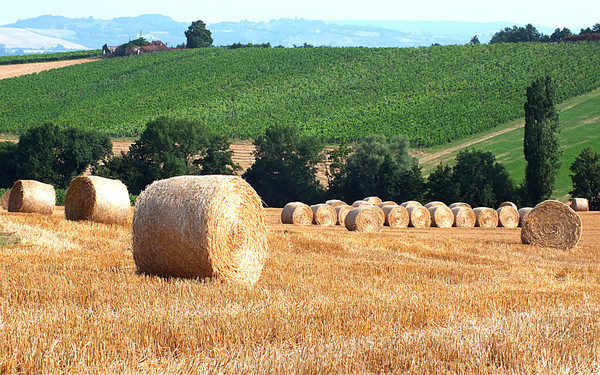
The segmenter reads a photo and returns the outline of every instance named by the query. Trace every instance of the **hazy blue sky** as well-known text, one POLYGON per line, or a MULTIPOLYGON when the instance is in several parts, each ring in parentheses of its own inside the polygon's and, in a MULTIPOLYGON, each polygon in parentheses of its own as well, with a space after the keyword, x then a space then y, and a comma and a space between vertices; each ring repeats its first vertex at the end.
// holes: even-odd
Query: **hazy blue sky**
POLYGON ((565 27, 572 28, 591 25, 600 22, 600 0, 581 0, 571 3, 561 0, 505 0, 501 1, 439 0, 420 1, 388 0, 256 0, 252 1, 228 0, 39 0, 0 0, 0 25, 16 22, 17 20, 49 14, 77 18, 91 16, 104 19, 152 13, 167 15, 178 21, 190 22, 194 20, 201 19, 208 23, 245 20, 256 21, 266 21, 279 18, 299 18, 325 20, 354 19, 395 20, 444 20, 485 22, 500 21, 519 23, 531 23, 536 26, 565 27))

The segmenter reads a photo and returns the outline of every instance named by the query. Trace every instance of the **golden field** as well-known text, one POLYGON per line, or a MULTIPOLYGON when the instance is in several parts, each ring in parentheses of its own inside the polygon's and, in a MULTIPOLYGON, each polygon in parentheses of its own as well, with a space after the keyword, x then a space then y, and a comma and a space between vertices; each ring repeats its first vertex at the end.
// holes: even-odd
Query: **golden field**
POLYGON ((166 279, 137 275, 131 253, 131 226, 65 221, 61 207, 51 217, 0 212, 0 373, 200 373, 204 374, 271 373, 416 373, 587 374, 600 372, 600 213, 581 213, 584 227, 582 240, 574 250, 563 251, 520 244, 520 229, 438 229, 386 229, 376 234, 349 232, 339 227, 301 227, 279 224, 279 209, 268 209, 270 254, 259 282, 251 288, 205 280, 166 279))

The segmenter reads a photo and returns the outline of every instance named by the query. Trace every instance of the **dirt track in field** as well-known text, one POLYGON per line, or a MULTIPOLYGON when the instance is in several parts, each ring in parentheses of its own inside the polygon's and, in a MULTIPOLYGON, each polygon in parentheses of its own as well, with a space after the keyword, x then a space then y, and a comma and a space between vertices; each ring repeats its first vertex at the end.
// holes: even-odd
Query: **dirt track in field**
POLYGON ((22 64, 6 65, 0 66, 0 79, 4 79, 30 74, 37 73, 48 70, 58 68, 90 62, 99 60, 97 59, 91 59, 82 59, 58 61, 37 63, 22 64))

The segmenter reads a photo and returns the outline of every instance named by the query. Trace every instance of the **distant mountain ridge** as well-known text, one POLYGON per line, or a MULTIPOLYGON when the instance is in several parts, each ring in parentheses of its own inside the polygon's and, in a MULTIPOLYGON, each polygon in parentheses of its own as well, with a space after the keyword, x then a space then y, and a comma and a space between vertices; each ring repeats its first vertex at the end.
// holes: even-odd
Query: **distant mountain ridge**
MULTIPOLYGON (((487 42, 494 33, 514 23, 504 22, 485 23, 471 22, 425 21, 374 21, 360 20, 326 21, 299 19, 279 19, 266 22, 252 22, 248 21, 215 23, 206 25, 211 30, 215 45, 229 45, 235 43, 269 43, 273 46, 281 45, 287 47, 306 44, 317 46, 407 47, 428 46, 432 44, 466 44, 476 34, 481 42, 487 42)), ((37 41, 34 35, 52 38, 67 49, 79 49, 72 44, 98 50, 103 44, 118 45, 141 36, 149 40, 161 40, 171 46, 185 43, 184 33, 190 23, 175 21, 167 16, 151 14, 134 17, 120 17, 107 20, 91 18, 68 18, 60 16, 42 16, 23 20, 0 27, 0 46, 7 48, 30 48, 53 47, 37 41), (14 33, 17 29, 29 31, 29 35, 14 33)), ((551 28, 538 28, 541 32, 548 33, 551 28)))

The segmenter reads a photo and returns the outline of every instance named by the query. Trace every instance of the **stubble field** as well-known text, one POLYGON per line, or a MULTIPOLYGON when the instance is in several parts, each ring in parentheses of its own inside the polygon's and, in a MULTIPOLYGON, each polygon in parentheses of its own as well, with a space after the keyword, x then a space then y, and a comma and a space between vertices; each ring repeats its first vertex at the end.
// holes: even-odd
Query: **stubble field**
POLYGON ((377 234, 351 233, 340 227, 301 227, 279 224, 280 209, 268 209, 270 255, 259 281, 252 289, 213 281, 166 279, 138 275, 131 256, 131 226, 66 221, 60 208, 51 217, 0 212, 0 373, 372 373, 597 373, 600 369, 600 213, 581 213, 584 229, 581 243, 570 252, 520 244, 520 229, 389 229, 377 234))

